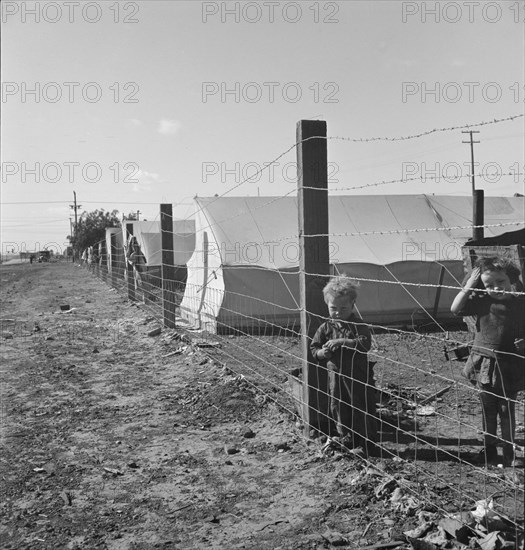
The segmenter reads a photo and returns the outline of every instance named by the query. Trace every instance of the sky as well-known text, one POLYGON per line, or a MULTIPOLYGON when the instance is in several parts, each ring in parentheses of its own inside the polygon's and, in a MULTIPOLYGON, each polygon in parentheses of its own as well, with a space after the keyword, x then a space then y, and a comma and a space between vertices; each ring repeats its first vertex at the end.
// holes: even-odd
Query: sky
POLYGON ((2 252, 67 246, 74 193, 80 206, 78 212, 117 209, 121 215, 140 210, 140 219, 159 219, 159 203, 173 203, 175 218, 189 218, 195 210, 193 196, 283 196, 296 190, 296 125, 302 119, 326 120, 328 137, 329 187, 334 194, 471 194, 469 135, 462 132, 468 124, 475 131, 476 187, 495 197, 523 193, 525 157, 525 25, 525 2, 508 1, 492 2, 313 1, 209 2, 172 0, 71 2, 18 2, 2 0, 1 56, 1 228, 2 252))

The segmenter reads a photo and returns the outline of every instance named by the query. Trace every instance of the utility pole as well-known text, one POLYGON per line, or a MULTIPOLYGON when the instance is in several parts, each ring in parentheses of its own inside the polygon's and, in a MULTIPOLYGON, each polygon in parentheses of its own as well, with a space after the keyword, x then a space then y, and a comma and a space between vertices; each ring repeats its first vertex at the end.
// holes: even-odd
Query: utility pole
POLYGON ((472 195, 474 198, 475 188, 475 179, 474 156, 474 144, 479 144, 481 141, 474 141, 473 136, 474 132, 479 134, 479 131, 468 130, 462 131, 462 133, 466 133, 470 134, 470 141, 461 141, 466 144, 470 143, 471 157, 471 177, 472 191, 472 195))
POLYGON ((472 190, 473 212, 473 220, 472 237, 474 240, 483 239, 484 235, 483 227, 475 227, 484 225, 484 194, 483 190, 476 190, 475 185, 475 174, 474 151, 474 144, 479 144, 481 141, 474 141, 473 136, 474 133, 479 134, 480 131, 467 130, 461 132, 470 134, 470 141, 462 141, 462 143, 470 144, 471 158, 471 182, 472 190))
MULTIPOLYGON (((82 207, 82 205, 77 205, 76 193, 77 192, 73 191, 74 197, 74 204, 69 207, 74 209, 75 221, 74 232, 73 236, 74 238, 75 246, 77 245, 76 241, 78 226, 78 217, 77 213, 78 209, 82 207)), ((73 248, 73 259, 75 252, 75 248, 73 248)))
MULTIPOLYGON (((73 227, 73 223, 71 217, 69 217, 70 227, 70 242, 71 252, 73 252, 73 248, 72 245, 74 236, 73 227)), ((67 253, 66 256, 66 261, 69 261, 69 258, 67 253)), ((74 258, 72 254, 72 263, 74 260, 74 258)))

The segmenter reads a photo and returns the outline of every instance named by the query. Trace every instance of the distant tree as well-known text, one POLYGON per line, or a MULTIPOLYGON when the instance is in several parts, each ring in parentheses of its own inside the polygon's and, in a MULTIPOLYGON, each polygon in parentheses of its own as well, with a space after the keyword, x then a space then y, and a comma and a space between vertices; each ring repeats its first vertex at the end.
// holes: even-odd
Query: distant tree
POLYGON ((105 232, 106 228, 117 227, 121 227, 121 223, 118 216, 119 212, 115 210, 108 212, 102 209, 89 212, 83 212, 78 221, 76 235, 66 237, 70 240, 73 248, 79 252, 97 243, 105 238, 105 232))

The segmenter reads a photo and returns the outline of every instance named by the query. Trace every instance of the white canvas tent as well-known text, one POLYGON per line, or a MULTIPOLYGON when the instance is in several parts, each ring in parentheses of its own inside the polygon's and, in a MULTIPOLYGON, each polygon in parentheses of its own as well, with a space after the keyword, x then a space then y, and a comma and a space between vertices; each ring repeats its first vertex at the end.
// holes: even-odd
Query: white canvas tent
MULTIPOLYGON (((146 259, 148 270, 152 269, 159 271, 162 263, 160 221, 127 221, 133 225, 133 234, 136 238, 146 259)), ((174 266, 184 267, 193 253, 195 246, 195 220, 173 220, 173 232, 174 266)), ((108 258, 108 271, 111 272, 112 268, 111 247, 111 235, 116 235, 116 248, 115 252, 120 269, 124 269, 125 261, 125 253, 123 233, 122 228, 106 228, 106 247, 108 258)))
MULTIPOLYGON (((344 273, 362 280, 358 305, 360 313, 366 321, 379 324, 421 324, 452 319, 449 308, 456 291, 447 289, 438 290, 439 284, 458 287, 463 277, 461 247, 471 235, 471 229, 454 229, 472 224, 472 200, 468 197, 409 195, 387 196, 329 196, 330 258, 333 273, 344 273), (436 285, 431 287, 405 285, 401 282, 436 285)), ((214 197, 196 199, 196 249, 188 263, 188 278, 180 312, 195 326, 210 331, 258 328, 289 327, 297 324, 299 318, 297 212, 297 200, 289 197, 214 197)), ((485 197, 485 224, 500 224, 523 221, 524 198, 485 197)), ((508 226, 487 229, 486 236, 495 235, 509 230, 508 226)))
POLYGON ((124 254, 122 230, 121 228, 106 228, 106 233, 105 238, 106 244, 107 266, 108 272, 110 273, 114 270, 123 269, 124 263, 124 254), (115 234, 116 248, 112 250, 111 236, 115 234), (113 265, 113 258, 116 258, 117 265, 113 265))
MULTIPOLYGON (((142 252, 146 258, 148 267, 161 266, 162 262, 161 236, 160 221, 127 221, 133 225, 133 235, 136 237, 142 252)), ((194 220, 173 220, 174 264, 177 266, 185 266, 193 253, 195 246, 195 224, 194 220)))

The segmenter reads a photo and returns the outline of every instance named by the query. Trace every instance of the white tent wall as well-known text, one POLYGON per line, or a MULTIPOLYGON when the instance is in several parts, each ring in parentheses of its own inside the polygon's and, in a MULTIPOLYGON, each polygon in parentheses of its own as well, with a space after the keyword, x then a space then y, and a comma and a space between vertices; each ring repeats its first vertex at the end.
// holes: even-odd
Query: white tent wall
MULTIPOLYGON (((133 233, 146 259, 148 267, 161 266, 162 262, 161 236, 160 221, 135 221, 126 223, 132 223, 133 227, 133 233)), ((185 266, 193 253, 195 246, 195 222, 192 220, 173 220, 174 263, 177 266, 185 266)))
POLYGON ((195 248, 195 229, 191 233, 185 232, 177 231, 176 226, 176 222, 174 222, 174 231, 173 235, 174 243, 174 265, 185 266, 191 257, 195 248))
MULTIPOLYGON (((333 273, 344 273, 362 280, 358 304, 359 310, 366 321, 381 324, 431 323, 437 304, 437 321, 443 322, 454 318, 448 309, 456 291, 442 288, 438 304, 436 300, 441 275, 443 286, 459 287, 463 277, 461 247, 471 235, 471 230, 448 229, 455 226, 470 226, 472 216, 472 201, 470 197, 452 197, 417 195, 395 195, 391 196, 329 196, 330 258, 333 273), (416 285, 389 284, 401 281, 416 285)), ((297 200, 290 197, 214 197, 196 199, 196 249, 188 264, 188 282, 181 306, 182 314, 195 325, 210 331, 254 328, 289 327, 297 325, 299 317, 297 218, 297 200)), ((523 199, 518 197, 506 198, 486 197, 485 224, 522 221, 523 199)), ((490 234, 500 234, 509 230, 508 226, 491 228, 490 234)))
POLYGON ((402 261, 383 266, 370 264, 354 263, 337 264, 335 274, 345 274, 358 279, 372 279, 386 282, 381 284, 374 281, 360 281, 359 295, 357 303, 358 311, 368 323, 391 325, 400 324, 416 325, 432 324, 436 310, 435 318, 441 322, 457 320, 450 312, 450 305, 457 291, 443 288, 438 296, 438 286, 443 268, 442 285, 458 287, 463 277, 463 266, 461 261, 426 262, 418 261, 402 261), (416 285, 424 282, 435 286, 416 286, 399 284, 399 281, 416 285))
MULTIPOLYGON (((361 279, 372 279, 386 281, 383 285, 373 281, 361 281, 357 308, 366 321, 376 324, 432 324, 436 306, 436 318, 442 321, 457 319, 450 313, 450 305, 457 291, 443 288, 438 297, 438 288, 442 265, 434 262, 408 262, 395 262, 387 267, 360 263, 337 264, 337 270, 332 269, 333 274, 342 273, 361 279), (401 285, 397 281, 419 284, 422 278, 436 287, 401 285)), ((211 284, 204 301, 209 313, 206 317, 207 330, 213 331, 222 330, 227 332, 236 329, 250 331, 271 330, 285 327, 292 328, 298 326, 300 309, 299 304, 299 279, 297 271, 273 270, 248 266, 237 266, 223 269, 222 273, 224 290, 218 293, 215 283, 211 284), (217 323, 213 324, 214 315, 217 323)), ((461 261, 443 262, 444 274, 442 284, 448 286, 457 286, 464 274, 461 261)))
POLYGON ((299 277, 296 269, 290 270, 273 270, 251 266, 238 266, 223 270, 224 285, 225 289, 224 296, 219 312, 217 323, 219 330, 227 332, 237 329, 254 332, 263 331, 271 332, 282 327, 293 328, 298 325, 300 312, 299 301, 299 277))
MULTIPOLYGON (((446 227, 458 227, 467 226, 472 223, 472 197, 440 196, 429 195, 427 199, 441 221, 442 225, 446 227)), ((523 222, 525 213, 525 197, 484 197, 484 224, 491 225, 504 224, 518 222, 523 222)), ((496 227, 488 227, 484 229, 484 237, 490 237, 500 235, 506 232, 513 231, 521 228, 523 226, 516 225, 502 226, 496 227)), ((463 243, 472 237, 472 229, 450 229, 451 237, 463 243)))
MULTIPOLYGON (((133 235, 136 239, 146 260, 145 271, 143 275, 143 281, 149 289, 149 293, 153 292, 152 287, 162 288, 162 250, 161 227, 160 221, 151 221, 144 220, 127 222, 133 225, 133 235)), ((186 282, 187 274, 186 264, 193 254, 195 247, 195 220, 173 220, 173 250, 175 271, 174 276, 177 292, 181 292, 186 282)))
POLYGON ((146 258, 147 266, 160 265, 161 263, 161 258, 160 221, 125 221, 126 224, 132 223, 134 237, 136 238, 142 252, 146 258))
POLYGON ((211 332, 216 332, 216 323, 224 296, 224 278, 218 246, 209 246, 209 234, 208 223, 201 210, 197 208, 195 227, 201 229, 195 233, 195 244, 193 253, 187 263, 187 279, 183 298, 180 307, 182 316, 186 318, 193 326, 211 332))
POLYGON ((113 269, 123 269, 124 257, 123 239, 122 232, 122 228, 106 228, 105 240, 106 240, 107 268, 109 273, 111 273, 113 269), (116 250, 112 251, 111 235, 116 235, 116 240, 117 246, 116 250), (118 262, 116 266, 112 266, 112 259, 115 254, 118 262))

